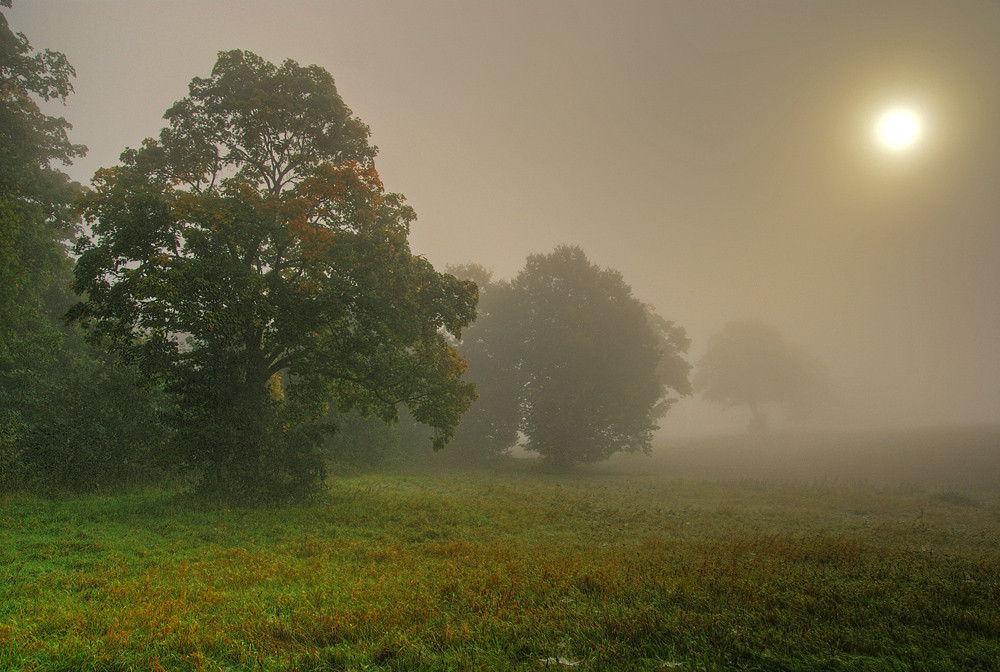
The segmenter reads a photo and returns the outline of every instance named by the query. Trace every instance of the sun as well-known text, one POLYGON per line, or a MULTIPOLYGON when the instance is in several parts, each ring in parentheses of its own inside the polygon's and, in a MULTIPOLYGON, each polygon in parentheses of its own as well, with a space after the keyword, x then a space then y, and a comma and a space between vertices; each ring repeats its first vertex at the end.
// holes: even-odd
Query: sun
POLYGON ((922 125, 920 117, 914 110, 907 108, 895 108, 885 112, 879 119, 876 128, 876 133, 879 140, 884 146, 891 150, 902 150, 912 146, 919 140, 922 132, 922 125))

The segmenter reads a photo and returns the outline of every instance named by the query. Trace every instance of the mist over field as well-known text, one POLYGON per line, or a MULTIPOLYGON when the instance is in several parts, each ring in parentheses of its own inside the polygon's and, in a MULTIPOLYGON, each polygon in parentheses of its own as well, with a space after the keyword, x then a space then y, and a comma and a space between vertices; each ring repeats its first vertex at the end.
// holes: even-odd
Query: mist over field
POLYGON ((1000 427, 993 426, 904 429, 813 430, 770 434, 766 437, 737 434, 707 438, 664 439, 654 447, 651 457, 619 455, 600 468, 611 473, 655 475, 665 479, 717 480, 756 483, 762 487, 784 484, 817 485, 833 488, 848 487, 956 491, 995 492, 1000 481, 1000 427))
POLYGON ((188 672, 382 670, 806 671, 989 670, 1000 666, 1000 189, 1000 4, 994 0, 725 1, 721 0, 344 0, 0 0, 0 671, 188 672))
MULTIPOLYGON (((704 354, 710 337, 732 321, 755 320, 771 325, 829 367, 834 402, 809 422, 820 428, 991 424, 1000 420, 1000 311, 996 310, 1000 153, 999 7, 994 2, 840 2, 417 3, 221 2, 146 3, 33 1, 15 3, 9 21, 39 45, 61 49, 76 69, 75 94, 55 111, 71 120, 73 139, 91 150, 67 171, 86 185, 96 167, 114 165, 121 150, 158 131, 163 110, 185 94, 190 77, 207 74, 219 49, 248 48, 277 63, 287 58, 328 68, 346 102, 370 127, 386 189, 404 194, 419 216, 412 228, 412 248, 436 265, 480 263, 500 278, 513 278, 529 254, 550 252, 558 244, 579 245, 597 264, 620 270, 637 297, 688 331, 692 364, 704 354), (923 127, 913 147, 889 150, 874 137, 879 114, 898 105, 915 110, 923 127)), ((663 436, 740 432, 749 421, 746 408, 721 409, 694 396, 681 400, 662 421, 663 436)), ((776 409, 771 424, 784 424, 776 409)))

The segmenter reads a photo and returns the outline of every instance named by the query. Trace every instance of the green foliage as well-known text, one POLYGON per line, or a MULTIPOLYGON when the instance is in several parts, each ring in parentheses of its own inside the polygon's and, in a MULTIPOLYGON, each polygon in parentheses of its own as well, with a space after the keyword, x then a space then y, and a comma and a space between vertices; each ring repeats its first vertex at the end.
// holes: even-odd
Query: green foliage
POLYGON ((439 475, 370 475, 337 479, 334 493, 322 504, 254 509, 184 509, 167 493, 45 501, 25 496, 6 499, 0 519, 0 665, 3 669, 336 670, 538 670, 555 657, 579 663, 578 670, 943 670, 994 669, 1000 655, 998 506, 995 492, 979 508, 959 507, 930 495, 862 489, 683 482, 636 476, 543 477, 462 472, 439 475))
POLYGON ((135 372, 119 367, 84 347, 77 336, 61 324, 60 317, 70 304, 71 263, 66 248, 79 223, 72 204, 82 189, 50 164, 55 161, 67 164, 86 151, 68 140, 69 122, 42 113, 36 100, 64 100, 72 91, 71 79, 75 73, 63 54, 47 50, 35 53, 23 33, 13 33, 0 12, 0 488, 60 488, 91 489, 133 482, 148 472, 150 456, 161 435, 146 385, 135 378, 135 372))
MULTIPOLYGON (((428 428, 416 422, 403 408, 398 421, 388 424, 375 417, 365 417, 356 410, 344 413, 331 409, 327 419, 336 429, 326 441, 323 447, 326 458, 339 468, 347 467, 364 471, 420 462, 420 457, 425 454, 420 449, 426 447, 428 436, 428 428)), ((451 453, 450 449, 443 452, 445 456, 451 453)))
POLYGON ((469 363, 468 376, 475 381, 479 397, 462 421, 456 434, 455 447, 446 457, 452 461, 478 463, 495 460, 505 455, 517 440, 520 421, 520 400, 523 381, 519 368, 521 345, 519 328, 521 316, 516 294, 509 282, 491 280, 493 276, 479 265, 451 266, 448 271, 459 277, 475 281, 479 287, 479 308, 477 321, 465 331, 460 351, 469 363))
POLYGON ((7 464, 13 473, 20 472, 18 481, 36 490, 71 489, 81 491, 115 489, 138 486, 161 476, 163 472, 158 464, 166 436, 159 417, 156 393, 131 369, 117 366, 107 357, 99 357, 85 349, 64 348, 60 353, 26 390, 20 405, 25 427, 17 444, 17 457, 7 464))
POLYGON ((809 414, 829 393, 830 388, 826 370, 822 363, 806 353, 788 344, 776 329, 758 322, 748 321, 729 324, 710 339, 706 353, 698 363, 694 383, 705 399, 725 406, 747 404, 752 411, 751 431, 763 431, 767 429, 767 419, 759 407, 764 404, 775 403, 788 405, 790 418, 802 418, 809 414))
POLYGON ((528 450, 535 451, 556 467, 564 467, 574 462, 598 462, 617 452, 648 451, 657 419, 666 413, 678 395, 690 394, 689 366, 682 356, 689 344, 683 329, 663 319, 635 298, 619 272, 594 266, 579 247, 561 246, 549 255, 530 255, 524 268, 511 283, 488 283, 482 290, 481 318, 468 332, 461 351, 470 361, 470 376, 480 387, 480 400, 462 427, 462 442, 496 454, 507 451, 522 433, 528 450))
POLYGON ((99 171, 82 209, 94 233, 79 242, 74 288, 85 297, 71 312, 91 336, 163 383, 176 402, 176 461, 201 477, 202 488, 219 493, 272 498, 316 484, 322 475, 320 419, 332 399, 343 412, 353 409, 393 422, 401 402, 418 421, 436 428, 435 448, 445 445, 476 391, 461 379, 465 363, 446 342, 446 332, 456 336, 475 316, 476 286, 436 272, 426 260, 410 253, 407 236, 415 215, 400 195, 385 192, 374 166, 375 148, 367 144, 368 130, 345 106, 326 70, 287 61, 278 67, 247 51, 221 52, 210 77, 193 79, 188 96, 166 111, 167 126, 159 136, 123 153, 121 166, 99 171), (280 396, 272 389, 276 375, 283 381, 280 396))
POLYGON ((57 308, 60 286, 68 269, 63 242, 72 231, 74 219, 69 206, 77 191, 62 173, 49 166, 53 159, 67 163, 86 149, 68 142, 67 121, 42 114, 35 99, 64 99, 72 90, 70 79, 75 73, 62 54, 48 50, 35 54, 24 34, 11 32, 5 16, 0 11, 0 410, 0 455, 11 455, 26 425, 20 409, 20 398, 34 374, 33 365, 51 357, 58 347, 59 335, 50 317, 57 308))

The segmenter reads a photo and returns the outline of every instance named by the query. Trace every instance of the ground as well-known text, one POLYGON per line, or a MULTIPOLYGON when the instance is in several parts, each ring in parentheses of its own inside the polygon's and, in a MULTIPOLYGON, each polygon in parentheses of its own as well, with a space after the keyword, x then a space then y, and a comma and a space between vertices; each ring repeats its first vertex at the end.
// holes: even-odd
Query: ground
MULTIPOLYGON (((0 670, 535 670, 575 663, 580 670, 998 669, 1000 660, 1000 495, 996 490, 840 481, 677 477, 650 468, 640 475, 619 464, 561 477, 520 465, 497 472, 405 470, 331 478, 329 498, 312 504, 266 509, 206 509, 164 490, 45 499, 26 494, 6 496, 0 510, 0 670)), ((647 464, 699 466, 676 445, 647 464)), ((700 445, 720 457, 726 442, 700 445)))

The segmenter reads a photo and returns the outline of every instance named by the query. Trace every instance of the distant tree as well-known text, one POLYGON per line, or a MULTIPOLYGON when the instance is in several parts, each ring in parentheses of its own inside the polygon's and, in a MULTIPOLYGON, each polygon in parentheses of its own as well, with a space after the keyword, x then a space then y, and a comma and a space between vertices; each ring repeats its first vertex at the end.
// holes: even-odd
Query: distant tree
POLYGON ((210 77, 192 79, 188 96, 169 108, 161 135, 123 153, 121 166, 97 171, 94 191, 82 204, 93 233, 79 242, 74 289, 84 296, 71 315, 86 326, 93 341, 106 344, 148 374, 162 379, 176 404, 177 461, 201 476, 201 488, 227 496, 280 497, 309 490, 322 479, 321 424, 328 403, 393 422, 402 402, 418 421, 437 429, 433 446, 443 447, 475 394, 474 385, 460 379, 466 364, 446 340, 475 319, 476 285, 438 272, 426 260, 411 253, 407 238, 414 214, 400 195, 386 192, 374 167, 375 148, 368 144, 369 129, 345 106, 328 71, 316 66, 302 67, 290 59, 278 67, 247 51, 221 52, 210 77))
POLYGON ((464 444, 480 442, 493 454, 506 452, 522 434, 528 450, 536 452, 556 467, 604 460, 616 452, 649 451, 657 421, 680 395, 690 394, 689 366, 682 356, 689 344, 683 329, 655 315, 649 307, 636 300, 619 272, 594 266, 579 247, 561 246, 548 255, 531 255, 521 273, 510 283, 489 283, 483 291, 482 317, 468 332, 461 349, 470 360, 470 376, 480 386, 481 398, 460 430, 464 444))
POLYGON ((476 322, 464 331, 459 350, 468 363, 467 377, 476 384, 479 397, 464 417, 456 432, 455 449, 447 457, 456 461, 481 462, 504 456, 517 441, 520 422, 520 405, 523 382, 520 369, 521 353, 521 321, 523 317, 514 289, 509 282, 494 280, 491 272, 475 263, 448 267, 448 271, 458 277, 476 282, 479 288, 479 313, 476 322))
POLYGON ((761 408, 768 403, 785 405, 791 418, 801 418, 808 414, 829 391, 826 369, 821 362, 804 352, 788 344, 775 328, 752 320, 727 324, 722 331, 711 337, 705 354, 697 364, 693 387, 707 400, 724 406, 747 405, 751 412, 750 431, 766 431, 768 427, 767 417, 761 408))

